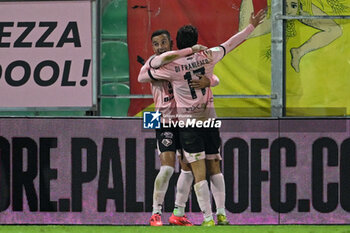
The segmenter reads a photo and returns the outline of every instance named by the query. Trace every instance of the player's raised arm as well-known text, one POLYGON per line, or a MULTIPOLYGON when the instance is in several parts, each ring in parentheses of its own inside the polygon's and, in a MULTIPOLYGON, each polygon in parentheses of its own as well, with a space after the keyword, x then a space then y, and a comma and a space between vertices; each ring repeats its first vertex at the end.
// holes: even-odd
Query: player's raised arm
POLYGON ((197 45, 192 46, 191 48, 187 48, 175 51, 171 51, 165 52, 159 55, 151 57, 145 64, 141 69, 139 73, 138 80, 141 83, 156 81, 156 79, 152 79, 152 74, 150 73, 150 69, 157 69, 162 66, 167 64, 175 60, 197 52, 202 51, 207 49, 207 47, 202 45, 197 44, 197 45))
POLYGON ((238 45, 242 42, 248 37, 250 33, 252 33, 257 26, 262 23, 265 16, 265 10, 262 9, 255 15, 252 13, 249 21, 250 23, 247 27, 240 32, 236 34, 229 39, 221 45, 223 46, 225 50, 225 54, 231 51, 238 45))
POLYGON ((193 53, 199 52, 200 51, 205 50, 208 48, 206 46, 200 45, 197 44, 197 45, 192 46, 191 48, 187 48, 175 51, 170 51, 163 53, 160 55, 153 57, 154 58, 150 60, 149 65, 152 68, 156 69, 177 59, 184 57, 193 53))

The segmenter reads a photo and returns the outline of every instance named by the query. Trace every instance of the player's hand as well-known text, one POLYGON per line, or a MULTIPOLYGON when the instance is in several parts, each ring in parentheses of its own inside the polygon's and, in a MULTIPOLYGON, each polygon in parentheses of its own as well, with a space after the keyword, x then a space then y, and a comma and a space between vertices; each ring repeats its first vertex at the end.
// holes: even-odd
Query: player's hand
POLYGON ((250 23, 251 24, 256 28, 258 25, 262 23, 264 18, 265 18, 266 14, 266 10, 265 9, 261 9, 254 17, 254 12, 251 13, 251 16, 249 21, 250 23))
POLYGON ((190 85, 190 87, 195 88, 196 88, 200 89, 205 88, 210 86, 210 80, 204 75, 198 74, 199 79, 197 80, 191 80, 190 85))
POLYGON ((194 53, 201 51, 209 49, 205 46, 199 44, 197 44, 193 46, 192 47, 193 54, 194 53))

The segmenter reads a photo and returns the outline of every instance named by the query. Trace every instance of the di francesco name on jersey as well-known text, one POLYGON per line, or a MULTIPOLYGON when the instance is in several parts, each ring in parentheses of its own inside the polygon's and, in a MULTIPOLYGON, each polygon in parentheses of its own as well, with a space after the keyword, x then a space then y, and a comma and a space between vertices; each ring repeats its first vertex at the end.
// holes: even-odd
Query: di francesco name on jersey
POLYGON ((201 67, 206 64, 209 64, 210 62, 210 60, 208 59, 204 59, 202 60, 197 61, 193 62, 190 62, 187 64, 176 66, 175 67, 175 72, 186 71, 188 71, 196 68, 201 67))
MULTIPOLYGON (((36 140, 29 137, 14 137, 10 139, 0 137, 1 172, 0 177, 0 211, 23 211, 25 204, 31 212, 73 212, 92 211, 83 205, 84 198, 96 196, 96 212, 106 212, 107 203, 112 206, 113 211, 120 212, 147 212, 152 210, 152 195, 154 178, 157 173, 155 157, 156 142, 154 138, 139 139, 135 138, 129 138, 121 140, 117 138, 103 138, 99 144, 91 138, 71 138, 69 147, 70 155, 59 155, 70 164, 59 165, 52 163, 53 155, 58 156, 59 138, 40 138, 36 140), (50 193, 55 193, 61 189, 68 189, 64 196, 52 201, 50 193), (138 179, 144 179, 144 190, 137 190, 136 185, 138 179), (69 178, 70 182, 59 185, 57 181, 61 176, 69 178), (140 166, 144 166, 145 173, 141 178, 136 175, 140 166), (136 154, 136 147, 141 144, 144 149, 144 154, 136 154), (144 192, 144 201, 137 195, 140 191, 144 192), (93 190, 87 188, 90 182, 94 182, 93 190), (122 142, 125 146, 125 151, 119 149, 122 142), (139 163, 140 156, 144 156, 144 162, 139 163)), ((310 170, 304 174, 293 173, 299 183, 288 182, 292 177, 283 177, 281 170, 287 169, 292 170, 305 165, 297 162, 298 156, 305 156, 297 153, 297 145, 292 139, 285 137, 272 140, 265 138, 253 138, 248 141, 237 137, 223 141, 223 163, 227 194, 226 199, 227 210, 233 213, 252 212, 263 213, 269 209, 278 213, 301 212, 309 212, 313 209, 318 212, 325 213, 334 212, 338 207, 350 213, 350 138, 340 142, 328 137, 319 138, 310 143, 310 170), (338 179, 330 182, 326 179, 329 174, 324 171, 332 168, 338 179), (262 169, 263 161, 269 161, 269 169, 262 169), (299 197, 296 193, 310 193, 309 197, 299 197), (269 192, 262 192, 263 185, 268 185, 269 192), (237 174, 238 184, 234 187, 233 182, 237 174), (238 171, 232 172, 236 166, 238 171)), ((165 203, 165 211, 171 211, 174 203, 174 189, 169 189, 165 203)), ((196 202, 192 202, 191 211, 200 211, 196 202)), ((177 182, 172 178, 170 188, 177 182)))

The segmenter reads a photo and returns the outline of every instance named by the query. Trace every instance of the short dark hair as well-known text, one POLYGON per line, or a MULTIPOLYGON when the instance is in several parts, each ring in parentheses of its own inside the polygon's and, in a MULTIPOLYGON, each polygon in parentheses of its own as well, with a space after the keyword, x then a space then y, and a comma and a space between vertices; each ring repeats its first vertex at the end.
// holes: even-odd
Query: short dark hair
POLYGON ((169 41, 171 41, 171 37, 169 31, 162 29, 158 30, 157 30, 153 32, 151 36, 151 40, 154 38, 152 37, 158 36, 164 34, 168 37, 169 41))
POLYGON ((192 25, 185 25, 178 30, 176 38, 177 46, 178 49, 184 49, 182 48, 192 47, 192 46, 197 44, 198 38, 198 32, 196 27, 192 25))

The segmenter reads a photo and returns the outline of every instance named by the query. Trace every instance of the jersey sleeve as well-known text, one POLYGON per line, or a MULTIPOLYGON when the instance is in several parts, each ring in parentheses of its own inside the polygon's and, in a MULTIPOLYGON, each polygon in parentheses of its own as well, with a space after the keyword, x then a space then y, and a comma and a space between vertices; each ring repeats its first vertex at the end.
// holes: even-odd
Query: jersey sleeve
POLYGON ((214 74, 209 78, 210 82, 210 86, 213 87, 217 86, 218 85, 220 81, 218 77, 214 74))
POLYGON ((148 71, 148 75, 150 79, 154 81, 161 80, 172 81, 174 78, 174 72, 173 72, 166 66, 169 66, 171 63, 157 69, 151 68, 148 71))
POLYGON ((247 27, 238 33, 234 35, 221 45, 224 49, 225 50, 225 54, 230 52, 231 51, 238 45, 246 39, 254 30, 255 29, 253 25, 251 24, 250 23, 247 27))
POLYGON ((193 53, 192 47, 179 50, 175 51, 169 51, 157 56, 153 56, 149 58, 145 64, 141 69, 138 77, 138 81, 142 83, 147 82, 156 81, 159 79, 163 79, 168 80, 167 78, 163 76, 165 72, 163 71, 158 71, 159 68, 177 59, 184 57, 193 53))
POLYGON ((209 49, 204 52, 209 59, 209 60, 215 64, 219 62, 226 54, 226 50, 223 46, 219 45, 221 46, 214 47, 209 49))
POLYGON ((150 62, 153 58, 155 56, 151 56, 153 57, 150 57, 142 67, 139 73, 138 78, 138 82, 143 83, 154 81, 155 80, 151 78, 154 77, 149 74, 150 72, 150 62))
POLYGON ((183 49, 175 51, 170 51, 163 53, 160 55, 154 57, 150 60, 149 65, 152 68, 156 69, 177 59, 189 55, 193 52, 192 49, 193 48, 187 48, 183 49))

